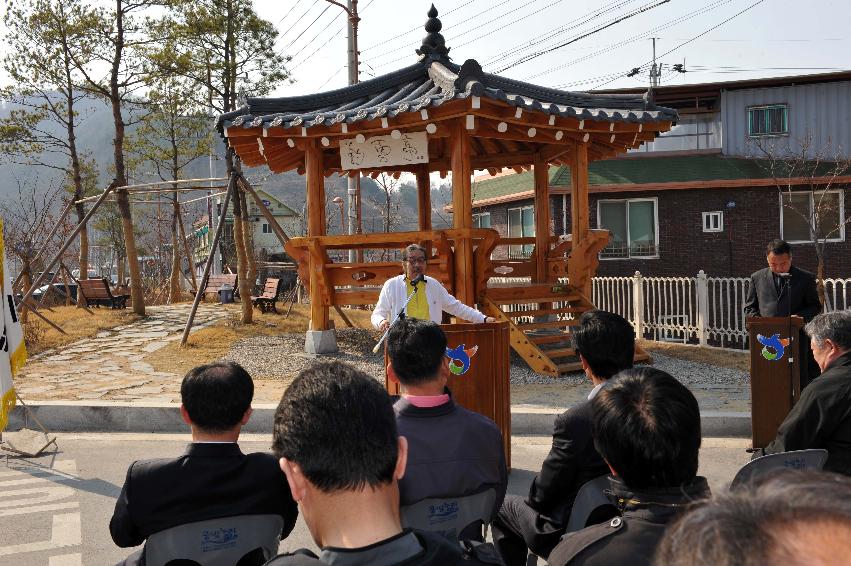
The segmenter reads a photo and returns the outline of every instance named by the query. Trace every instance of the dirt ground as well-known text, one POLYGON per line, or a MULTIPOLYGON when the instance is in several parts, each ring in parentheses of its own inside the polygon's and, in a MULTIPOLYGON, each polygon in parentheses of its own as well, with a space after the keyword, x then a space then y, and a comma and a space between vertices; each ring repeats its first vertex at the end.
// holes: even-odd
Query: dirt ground
POLYGON ((142 318, 128 309, 91 308, 91 314, 83 309, 79 309, 74 306, 55 306, 50 310, 43 308, 38 311, 52 322, 62 328, 66 334, 60 332, 33 314, 29 312, 28 320, 23 326, 26 345, 29 354, 33 355, 43 351, 55 348, 86 338, 94 336, 99 332, 136 321, 142 318))
MULTIPOLYGON (((191 334, 186 346, 180 347, 179 342, 174 342, 148 355, 144 361, 152 365, 156 371, 166 371, 182 374, 196 366, 214 361, 223 357, 237 340, 253 337, 276 336, 289 333, 302 335, 308 329, 309 317, 309 305, 293 305, 292 311, 286 316, 288 305, 278 305, 279 313, 261 313, 255 309, 253 323, 248 325, 240 323, 240 306, 236 304, 221 306, 231 312, 229 316, 221 322, 191 334)), ((371 311, 351 309, 342 309, 356 328, 371 328, 369 320, 371 311)), ((344 328, 348 326, 334 309, 330 310, 330 318, 337 328, 344 328)))
POLYGON ((656 352, 672 357, 748 372, 749 368, 749 352, 698 346, 640 340, 639 344, 647 351, 651 353, 656 352))

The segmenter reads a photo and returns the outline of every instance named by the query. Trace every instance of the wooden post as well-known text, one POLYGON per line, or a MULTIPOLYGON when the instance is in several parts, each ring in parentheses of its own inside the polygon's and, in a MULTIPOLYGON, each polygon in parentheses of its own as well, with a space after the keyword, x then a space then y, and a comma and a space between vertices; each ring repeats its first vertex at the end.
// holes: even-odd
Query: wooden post
MULTIPOLYGON (((305 151, 305 168, 307 193, 308 235, 313 237, 325 235, 325 205, 324 168, 322 150, 315 139, 307 140, 305 151)), ((327 330, 329 326, 329 311, 328 306, 324 305, 319 283, 319 278, 323 265, 315 265, 317 260, 312 253, 309 257, 310 267, 310 299, 311 307, 310 330, 327 330)))
POLYGON ((548 278, 548 255, 550 244, 550 204, 548 186, 548 164, 538 151, 533 162, 534 172, 535 224, 536 282, 546 282, 548 278))
POLYGON ((572 153, 571 168, 571 227, 572 239, 574 246, 578 242, 587 238, 590 227, 589 220, 588 175, 588 168, 587 145, 578 143, 574 147, 572 153))
POLYGON ((430 231, 432 228, 431 211, 430 186, 430 178, 427 165, 421 165, 416 172, 416 179, 418 195, 418 226, 420 231, 430 231))
POLYGON ((217 253, 219 243, 224 226, 230 200, 233 194, 236 190, 236 175, 231 169, 231 176, 228 184, 228 188, 223 201, 218 225, 209 249, 209 253, 205 265, 200 284, 196 291, 195 297, 183 333, 181 337, 180 346, 185 346, 192 327, 199 303, 203 296, 207 284, 214 259, 214 254, 217 253))
POLYGON ((587 145, 578 142, 571 152, 571 218, 572 250, 568 264, 568 276, 570 284, 588 298, 591 297, 592 276, 591 269, 586 253, 589 243, 589 234, 590 226, 589 219, 588 166, 587 145))
MULTIPOLYGON (((471 229, 472 225, 471 165, 470 161, 471 149, 471 141, 462 121, 457 119, 451 129, 450 141, 452 180, 453 226, 457 229, 471 229)), ((455 295, 463 304, 472 305, 477 301, 474 295, 474 280, 473 249, 472 240, 468 237, 462 236, 455 241, 454 260, 454 288, 455 295)))
MULTIPOLYGON (((430 191, 430 177, 427 165, 422 165, 416 170, 416 175, 418 206, 418 228, 420 232, 431 231, 432 227, 430 191)), ((432 252, 432 241, 422 241, 421 244, 427 251, 427 257, 430 257, 432 252)))

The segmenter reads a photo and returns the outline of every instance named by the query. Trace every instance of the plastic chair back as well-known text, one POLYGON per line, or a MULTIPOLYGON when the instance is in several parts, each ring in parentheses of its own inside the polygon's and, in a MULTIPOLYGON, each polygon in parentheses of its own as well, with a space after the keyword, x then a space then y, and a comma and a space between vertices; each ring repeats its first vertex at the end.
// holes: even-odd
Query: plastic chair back
POLYGON ((610 487, 608 475, 604 475, 588 481, 579 490, 576 497, 567 523, 566 532, 578 531, 588 526, 590 520, 601 513, 605 514, 601 520, 617 515, 619 511, 606 494, 606 490, 610 487))
POLYGON ((478 522, 486 526, 490 523, 496 498, 496 491, 493 487, 478 493, 459 497, 445 498, 428 498, 413 504, 401 507, 401 518, 402 526, 433 532, 439 532, 451 540, 459 540, 461 532, 471 525, 478 522))
POLYGON ((244 515, 220 518, 184 524, 156 533, 148 537, 145 546, 145 566, 166 566, 169 562, 179 560, 194 562, 201 566, 233 566, 239 563, 240 559, 257 548, 262 548, 266 561, 277 554, 284 519, 278 515, 266 514, 262 515, 244 515))
POLYGON ((828 451, 824 449, 808 449, 804 450, 784 452, 762 456, 747 463, 738 471, 731 484, 731 489, 750 484, 755 477, 776 469, 815 470, 821 470, 828 457, 828 451))

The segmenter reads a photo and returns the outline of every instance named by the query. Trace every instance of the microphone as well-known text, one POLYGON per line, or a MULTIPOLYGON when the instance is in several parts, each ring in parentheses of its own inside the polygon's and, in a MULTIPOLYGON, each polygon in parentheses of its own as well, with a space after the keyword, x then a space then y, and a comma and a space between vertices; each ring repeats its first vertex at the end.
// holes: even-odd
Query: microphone
POLYGON ((421 274, 411 281, 411 284, 415 289, 419 283, 422 282, 425 284, 424 274, 421 274))

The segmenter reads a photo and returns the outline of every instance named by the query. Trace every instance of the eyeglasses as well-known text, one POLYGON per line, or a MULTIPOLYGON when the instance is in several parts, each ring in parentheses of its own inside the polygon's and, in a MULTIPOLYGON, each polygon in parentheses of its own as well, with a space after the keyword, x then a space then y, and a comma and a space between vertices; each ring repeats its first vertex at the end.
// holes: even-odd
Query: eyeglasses
POLYGON ((415 258, 407 258, 406 262, 411 265, 420 264, 426 264, 426 258, 422 257, 419 257, 415 258))

